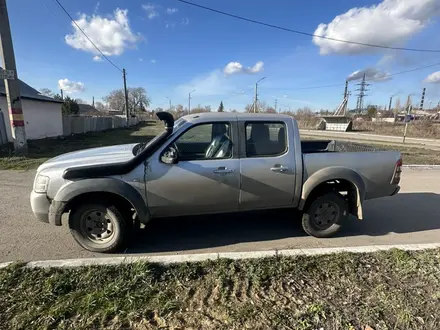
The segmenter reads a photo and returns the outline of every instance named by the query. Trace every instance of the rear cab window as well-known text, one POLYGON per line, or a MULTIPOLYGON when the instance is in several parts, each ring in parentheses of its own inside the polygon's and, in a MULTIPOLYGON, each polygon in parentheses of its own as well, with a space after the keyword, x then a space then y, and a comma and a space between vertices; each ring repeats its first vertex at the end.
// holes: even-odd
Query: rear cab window
POLYGON ((272 157, 284 154, 287 150, 287 131, 285 122, 273 121, 247 121, 245 125, 246 153, 246 157, 272 157))

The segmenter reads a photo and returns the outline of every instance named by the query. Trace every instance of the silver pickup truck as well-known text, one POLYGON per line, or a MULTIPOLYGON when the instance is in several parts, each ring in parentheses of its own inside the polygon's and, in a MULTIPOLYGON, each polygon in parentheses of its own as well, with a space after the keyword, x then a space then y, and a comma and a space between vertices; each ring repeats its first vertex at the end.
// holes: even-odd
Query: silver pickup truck
POLYGON ((97 252, 113 252, 121 249, 138 226, 155 218, 186 215, 206 214, 280 208, 298 209, 302 215, 302 226, 307 233, 316 237, 329 237, 335 234, 351 214, 362 220, 362 204, 364 200, 393 195, 398 192, 402 162, 400 153, 393 151, 376 151, 372 148, 335 141, 301 141, 297 123, 292 117, 283 115, 227 113, 208 113, 187 115, 175 121, 170 113, 162 112, 156 114, 165 124, 164 131, 149 142, 89 149, 65 154, 49 160, 38 168, 30 199, 33 212, 40 221, 60 226, 62 215, 68 213, 68 223, 74 239, 85 249, 97 252))

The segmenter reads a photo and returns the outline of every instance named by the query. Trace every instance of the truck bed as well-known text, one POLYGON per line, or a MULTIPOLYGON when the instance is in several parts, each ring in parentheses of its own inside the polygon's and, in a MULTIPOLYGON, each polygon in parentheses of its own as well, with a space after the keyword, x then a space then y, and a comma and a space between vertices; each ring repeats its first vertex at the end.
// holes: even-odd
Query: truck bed
POLYGON ((350 142, 330 140, 310 140, 308 141, 301 141, 304 173, 304 181, 316 172, 324 168, 337 167, 349 168, 360 174, 366 186, 366 199, 369 199, 391 195, 395 187, 390 185, 394 172, 396 163, 401 157, 399 151, 388 151, 370 146, 350 142))

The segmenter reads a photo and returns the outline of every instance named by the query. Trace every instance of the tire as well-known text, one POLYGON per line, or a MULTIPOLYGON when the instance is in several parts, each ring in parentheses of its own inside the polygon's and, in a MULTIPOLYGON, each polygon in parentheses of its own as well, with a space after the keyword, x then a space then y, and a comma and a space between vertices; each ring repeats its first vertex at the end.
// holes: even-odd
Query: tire
POLYGON ((340 229, 342 224, 347 220, 349 214, 348 201, 341 195, 334 192, 330 192, 316 198, 305 211, 302 217, 302 226, 305 232, 310 235, 319 238, 328 238, 334 236, 340 229))
POLYGON ((128 237, 130 236, 132 221, 121 213, 115 206, 102 203, 92 203, 80 205, 71 211, 69 218, 69 225, 71 233, 76 242, 85 249, 92 252, 107 253, 117 252, 124 247, 128 237))

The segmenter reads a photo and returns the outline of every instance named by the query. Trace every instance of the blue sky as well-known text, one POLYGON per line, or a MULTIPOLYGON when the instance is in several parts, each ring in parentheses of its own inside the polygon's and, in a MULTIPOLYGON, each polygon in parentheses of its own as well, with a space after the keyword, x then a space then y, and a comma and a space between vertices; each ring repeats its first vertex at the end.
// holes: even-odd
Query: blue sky
MULTIPOLYGON (((168 106, 168 96, 174 105, 179 104, 187 105, 189 91, 196 89, 192 96, 192 105, 210 105, 216 109, 222 99, 226 109, 242 110, 245 105, 252 102, 254 83, 262 77, 267 77, 259 86, 260 100, 273 105, 276 97, 281 109, 304 107, 333 109, 341 102, 345 79, 356 71, 368 69, 368 76, 373 80, 365 103, 385 105, 392 94, 398 94, 403 104, 408 94, 414 94, 413 99, 417 103, 423 87, 427 88, 427 100, 437 104, 440 100, 440 66, 400 75, 387 79, 386 73, 394 73, 440 62, 439 53, 389 51, 322 40, 272 29, 212 13, 172 0, 142 1, 103 0, 99 1, 83 0, 70 1, 60 0, 65 7, 92 39, 118 67, 127 69, 128 86, 146 88, 152 100, 151 108, 168 106), (340 86, 315 89, 301 88, 336 84, 340 86)), ((324 0, 283 0, 271 1, 193 0, 193 2, 235 14, 281 26, 341 39, 403 47, 440 49, 440 0, 386 0, 382 1, 324 0)), ((53 0, 8 0, 8 6, 19 77, 37 89, 43 88, 58 89, 59 81, 72 96, 91 101, 93 95, 98 101, 113 89, 122 87, 121 73, 97 55, 95 50, 73 26, 70 21, 53 0)), ((352 81, 349 88, 356 95, 356 81, 352 81)), ((352 109, 357 102, 352 96, 349 104, 352 109)))

